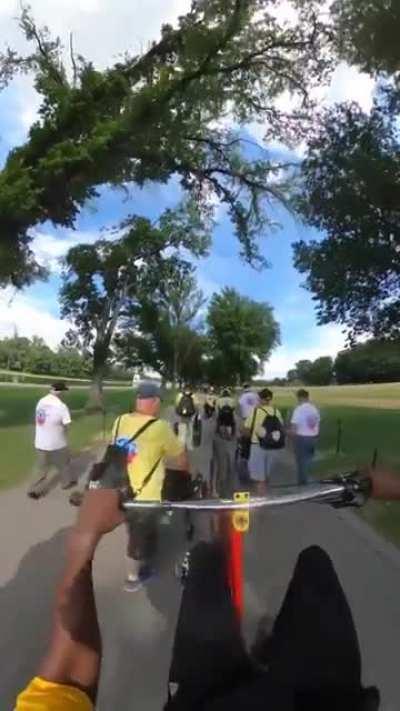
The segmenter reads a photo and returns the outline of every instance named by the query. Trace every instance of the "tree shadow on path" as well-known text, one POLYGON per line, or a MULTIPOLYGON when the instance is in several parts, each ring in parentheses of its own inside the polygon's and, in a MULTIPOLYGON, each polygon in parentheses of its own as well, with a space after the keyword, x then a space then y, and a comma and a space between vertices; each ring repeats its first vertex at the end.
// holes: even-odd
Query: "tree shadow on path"
POLYGON ((68 528, 59 530, 52 538, 31 547, 23 558, 13 579, 0 589, 0 693, 2 709, 12 709, 17 695, 37 672, 38 664, 46 649, 50 634, 51 618, 56 584, 61 574, 64 560, 65 538, 68 528))

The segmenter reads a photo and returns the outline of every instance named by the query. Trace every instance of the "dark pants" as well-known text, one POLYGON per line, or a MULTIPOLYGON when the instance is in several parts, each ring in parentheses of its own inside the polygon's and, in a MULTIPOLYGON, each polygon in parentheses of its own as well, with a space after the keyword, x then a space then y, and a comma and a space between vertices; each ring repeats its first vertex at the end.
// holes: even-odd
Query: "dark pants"
POLYGON ((131 513, 127 516, 128 545, 127 550, 127 554, 128 558, 146 563, 150 562, 154 556, 157 548, 158 518, 154 512, 143 511, 131 513))
POLYGON ((358 641, 350 609, 331 561, 323 550, 314 545, 301 553, 270 638, 264 642, 268 672, 262 673, 255 671, 244 647, 225 576, 224 553, 213 544, 199 544, 192 553, 190 573, 184 592, 176 634, 170 676, 170 690, 173 694, 167 706, 168 711, 215 709, 265 709, 303 711, 361 711, 365 709, 377 709, 378 705, 368 705, 361 684, 361 662, 358 641))
POLYGON ((307 437, 298 435, 294 435, 294 450, 297 468, 298 483, 301 485, 308 484, 310 469, 315 453, 315 449, 317 441, 317 437, 307 437))

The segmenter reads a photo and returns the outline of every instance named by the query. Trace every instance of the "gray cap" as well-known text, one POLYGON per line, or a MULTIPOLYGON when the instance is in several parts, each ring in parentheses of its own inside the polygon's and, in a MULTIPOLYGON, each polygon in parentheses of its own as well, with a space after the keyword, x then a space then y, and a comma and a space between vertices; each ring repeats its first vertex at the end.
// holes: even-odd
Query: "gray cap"
POLYGON ((138 385, 137 392, 137 399, 150 399, 157 398, 162 399, 161 388, 157 383, 149 381, 143 381, 138 385))

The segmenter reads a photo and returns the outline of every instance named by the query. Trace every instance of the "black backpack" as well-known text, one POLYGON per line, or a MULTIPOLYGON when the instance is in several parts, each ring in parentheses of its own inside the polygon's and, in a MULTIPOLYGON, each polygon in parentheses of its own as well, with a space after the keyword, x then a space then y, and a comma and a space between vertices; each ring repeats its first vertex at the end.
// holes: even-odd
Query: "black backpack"
POLYGON ((195 414, 196 410, 194 403, 193 398, 191 394, 185 393, 181 398, 177 406, 176 411, 179 416, 184 417, 191 418, 195 414))
POLYGON ((234 427, 235 423, 234 413, 234 409, 229 405, 225 405, 219 410, 218 417, 218 427, 234 427))
MULTIPOLYGON (((262 425, 266 432, 265 437, 259 437, 259 442, 262 449, 271 450, 281 449, 285 447, 285 434, 284 427, 277 414, 275 407, 272 415, 267 413, 262 425)), ((264 411, 263 408, 256 408, 264 411)))

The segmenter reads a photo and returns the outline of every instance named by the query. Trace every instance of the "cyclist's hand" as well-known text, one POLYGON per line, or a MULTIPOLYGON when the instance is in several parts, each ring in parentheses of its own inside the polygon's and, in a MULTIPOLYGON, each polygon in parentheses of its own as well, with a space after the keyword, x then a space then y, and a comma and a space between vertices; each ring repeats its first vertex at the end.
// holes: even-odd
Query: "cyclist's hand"
POLYGON ((391 501, 389 500, 400 500, 400 474, 390 469, 374 469, 371 467, 361 472, 362 474, 370 478, 372 485, 372 490, 371 497, 374 499, 391 501))
POLYGON ((120 525, 125 519, 124 515, 120 508, 119 492, 117 490, 105 489, 94 489, 86 491, 81 505, 76 526, 76 530, 89 533, 94 535, 100 537, 112 531, 120 525))

